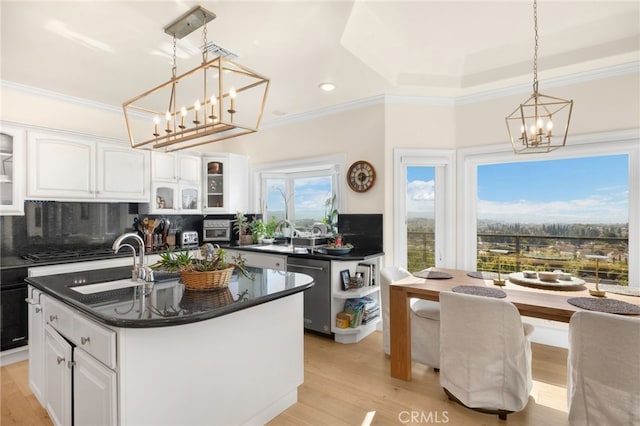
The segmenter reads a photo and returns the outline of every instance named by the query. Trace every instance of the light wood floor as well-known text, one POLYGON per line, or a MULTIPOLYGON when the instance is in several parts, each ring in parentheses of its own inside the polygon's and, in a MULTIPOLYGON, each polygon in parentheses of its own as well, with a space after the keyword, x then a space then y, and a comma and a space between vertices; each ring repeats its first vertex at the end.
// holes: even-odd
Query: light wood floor
MULTIPOLYGON (((360 425, 368 412, 375 411, 371 425, 415 425, 422 424, 530 426, 568 426, 566 407, 566 350, 532 343, 534 385, 531 398, 524 411, 509 415, 506 422, 498 420, 497 416, 473 412, 449 401, 439 385, 438 376, 434 371, 419 364, 413 365, 413 381, 407 382, 389 377, 389 358, 382 352, 382 333, 374 333, 356 345, 337 344, 327 338, 305 334, 305 382, 299 389, 299 402, 271 421, 269 426, 310 425, 360 425)), ((2 383, 2 399, 1 426, 18 425, 52 425, 46 413, 29 390, 27 361, 1 367, 2 383)))

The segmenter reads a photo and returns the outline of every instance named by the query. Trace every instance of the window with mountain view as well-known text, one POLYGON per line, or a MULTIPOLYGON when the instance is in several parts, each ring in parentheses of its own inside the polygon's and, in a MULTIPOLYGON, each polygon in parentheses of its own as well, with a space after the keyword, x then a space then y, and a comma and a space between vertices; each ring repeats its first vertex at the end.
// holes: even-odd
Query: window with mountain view
POLYGON ((509 251, 500 258, 502 271, 511 272, 526 270, 563 270, 592 283, 595 278, 595 261, 585 257, 591 255, 607 256, 599 265, 599 276, 602 283, 629 285, 629 155, 609 155, 578 158, 479 165, 477 171, 477 268, 482 271, 497 271, 496 256, 489 250, 500 249, 509 251))

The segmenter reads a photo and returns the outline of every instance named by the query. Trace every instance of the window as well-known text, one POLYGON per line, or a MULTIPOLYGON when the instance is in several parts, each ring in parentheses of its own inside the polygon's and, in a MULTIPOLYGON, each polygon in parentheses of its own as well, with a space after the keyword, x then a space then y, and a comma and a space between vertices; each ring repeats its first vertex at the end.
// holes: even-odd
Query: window
POLYGON ((327 213, 327 200, 331 201, 335 194, 336 208, 340 207, 339 203, 341 187, 339 171, 343 168, 341 160, 334 158, 325 158, 312 162, 290 163, 282 165, 265 166, 255 174, 260 183, 261 192, 258 194, 260 210, 266 220, 274 217, 278 220, 286 219, 292 221, 298 230, 311 230, 313 223, 321 222, 327 213))
POLYGON ((589 281, 594 279, 594 266, 583 255, 600 254, 608 256, 608 270, 599 277, 607 283, 626 284, 637 287, 640 276, 640 266, 628 259, 637 259, 640 246, 640 145, 634 132, 617 132, 574 138, 571 145, 548 154, 515 156, 511 150, 493 147, 460 150, 460 164, 465 164, 461 179, 461 200, 465 200, 464 209, 459 205, 460 217, 458 229, 459 267, 465 269, 495 270, 497 261, 487 251, 497 247, 510 251, 501 262, 503 270, 511 271, 529 268, 543 270, 564 269, 589 281))
POLYGON ((616 155, 478 165, 478 203, 477 218, 478 240, 477 256, 478 270, 496 271, 496 257, 488 250, 499 249, 509 252, 501 256, 502 270, 506 272, 518 272, 524 270, 537 270, 550 271, 559 269, 591 282, 595 280, 595 261, 587 259, 585 255, 604 255, 608 258, 600 264, 599 277, 602 282, 628 285, 629 195, 629 155, 616 155))
POLYGON ((394 264, 404 267, 413 272, 433 266, 453 266, 455 252, 452 242, 454 239, 453 226, 455 219, 454 207, 455 195, 453 182, 454 170, 454 152, 446 150, 395 150, 395 173, 394 180, 396 187, 394 193, 394 264))

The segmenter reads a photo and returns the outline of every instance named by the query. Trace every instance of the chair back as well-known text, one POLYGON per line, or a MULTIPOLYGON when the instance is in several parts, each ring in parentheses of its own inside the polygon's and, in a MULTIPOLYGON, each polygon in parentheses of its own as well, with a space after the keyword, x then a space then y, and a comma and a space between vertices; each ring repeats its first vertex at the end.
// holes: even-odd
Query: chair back
POLYGON ((569 349, 567 381, 569 420, 572 425, 640 425, 640 319, 618 315, 588 311, 578 311, 571 318, 569 328, 569 349))
POLYGON ((495 410, 520 411, 526 406, 532 386, 531 373, 531 345, 525 334, 519 313, 513 304, 503 299, 463 294, 452 292, 440 292, 441 311, 440 318, 440 384, 468 407, 495 410))
POLYGON ((411 275, 409 271, 403 268, 395 266, 389 266, 384 268, 380 271, 381 277, 381 297, 383 328, 383 349, 386 355, 390 355, 390 324, 389 301, 389 285, 394 282, 411 275))

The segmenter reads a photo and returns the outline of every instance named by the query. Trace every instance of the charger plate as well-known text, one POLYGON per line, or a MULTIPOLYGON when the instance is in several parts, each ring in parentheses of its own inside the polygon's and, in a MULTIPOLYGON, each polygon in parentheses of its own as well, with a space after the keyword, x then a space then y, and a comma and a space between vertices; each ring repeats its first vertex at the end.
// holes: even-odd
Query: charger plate
POLYGON ((429 279, 449 279, 454 277, 450 274, 446 272, 438 271, 434 271, 426 269, 421 271, 413 273, 413 275, 420 278, 429 279))
POLYGON ((457 286, 451 289, 453 292, 481 296, 499 298, 506 298, 506 293, 502 290, 490 287, 476 286, 470 286, 460 285, 462 286, 457 286))
POLYGON ((567 299, 567 302, 573 305, 584 309, 601 312, 616 314, 640 315, 640 306, 619 300, 604 298, 580 297, 567 299))

